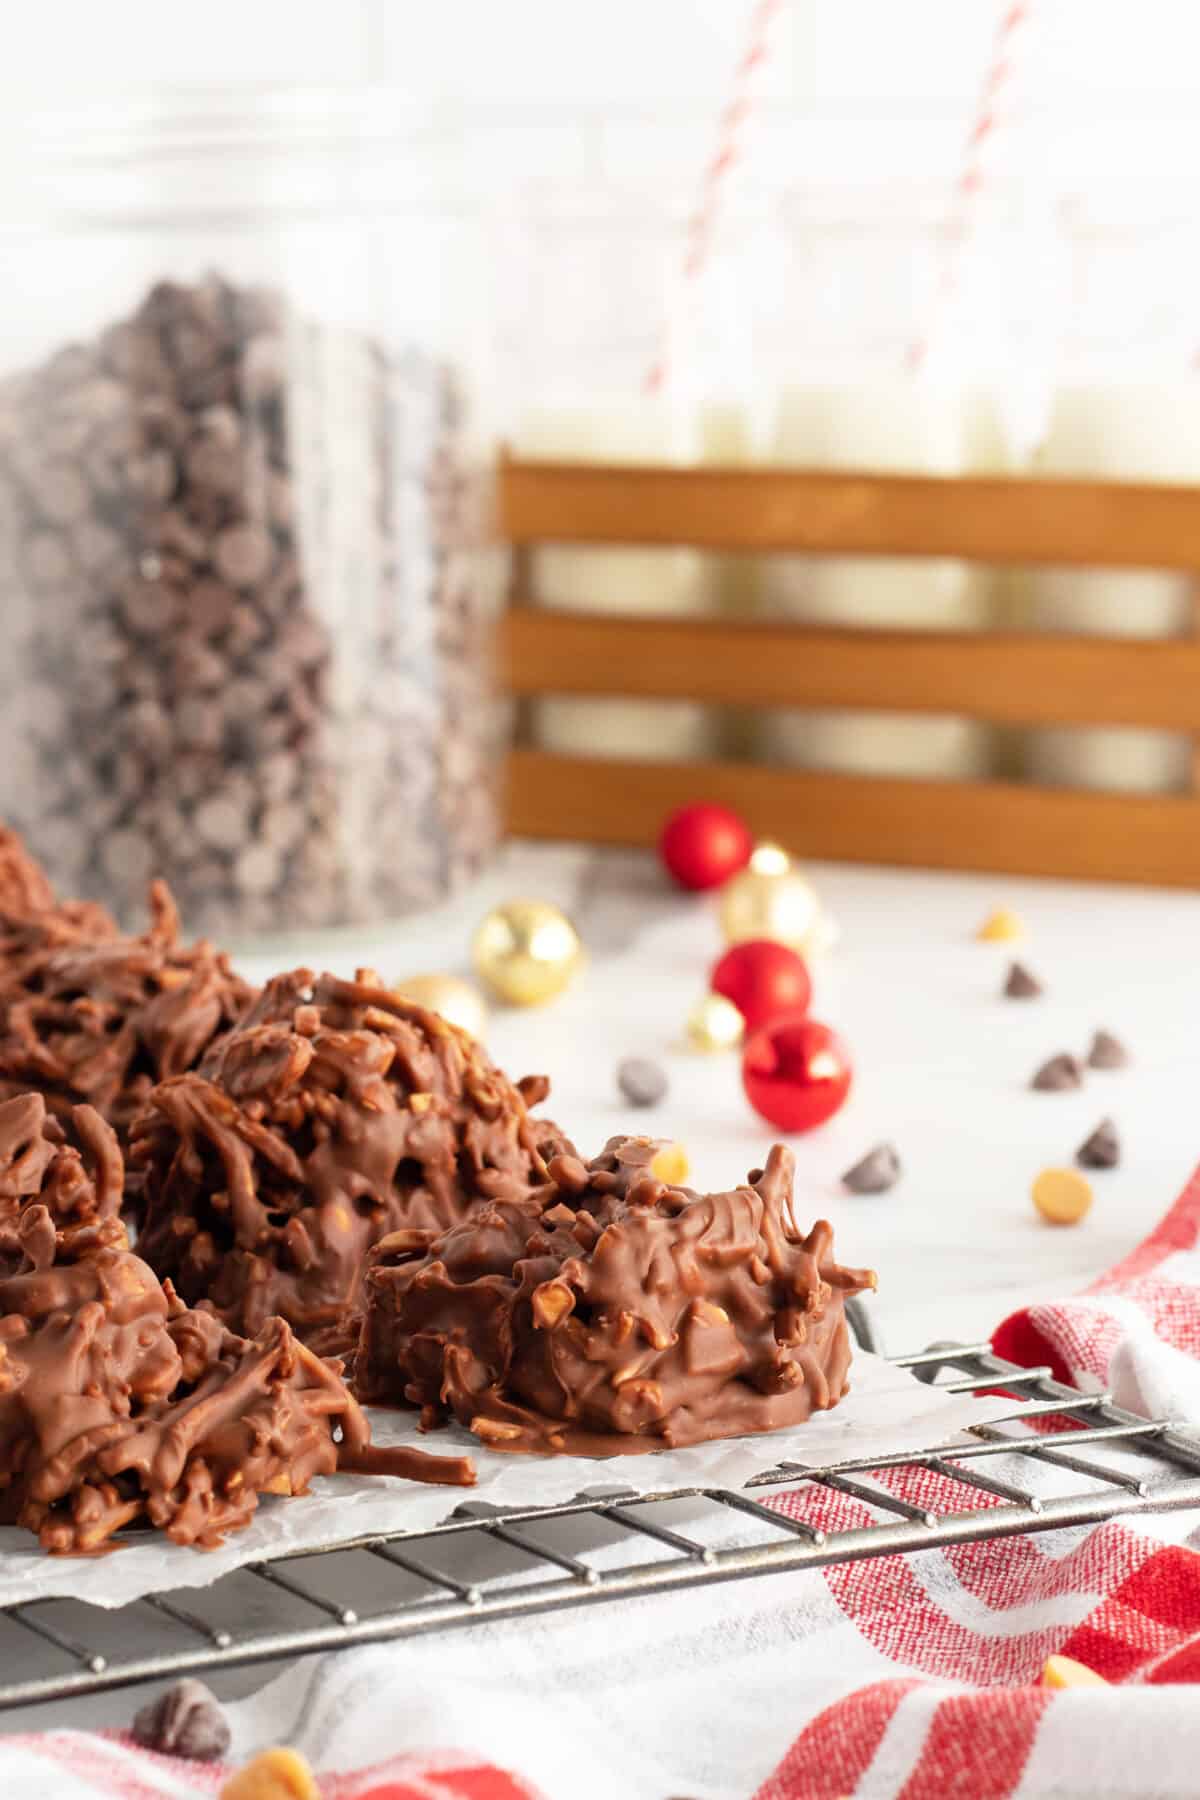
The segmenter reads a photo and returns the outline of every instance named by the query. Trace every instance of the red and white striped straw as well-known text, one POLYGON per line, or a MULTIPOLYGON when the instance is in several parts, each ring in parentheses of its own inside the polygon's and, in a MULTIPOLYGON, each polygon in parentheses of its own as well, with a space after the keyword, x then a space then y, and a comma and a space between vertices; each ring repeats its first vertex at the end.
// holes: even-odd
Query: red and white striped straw
MULTIPOLYGON (((745 48, 737 64, 729 100, 721 113, 714 153, 705 168, 699 201, 688 221, 682 275, 685 290, 694 286, 707 265, 720 208, 731 172, 743 156, 747 126, 755 107, 761 75, 769 59, 771 29, 776 16, 782 10, 783 0, 756 0, 751 12, 745 48)), ((659 392, 666 383, 670 365, 669 342, 671 319, 664 324, 658 351, 645 376, 646 391, 659 392)))
POLYGON ((909 347, 908 364, 915 373, 925 366, 960 282, 963 256, 978 220, 980 200, 995 160, 996 144, 1013 121, 1012 97, 1017 89, 1033 10, 1032 0, 1006 0, 998 22, 988 66, 967 140, 963 164, 956 182, 944 256, 929 328, 909 347))

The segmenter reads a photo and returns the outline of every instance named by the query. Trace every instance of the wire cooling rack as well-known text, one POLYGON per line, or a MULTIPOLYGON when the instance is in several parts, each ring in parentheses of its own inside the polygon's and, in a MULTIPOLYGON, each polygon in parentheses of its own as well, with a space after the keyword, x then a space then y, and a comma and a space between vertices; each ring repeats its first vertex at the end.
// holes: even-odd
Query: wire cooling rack
POLYGON ((1172 1421, 1140 1418, 1115 1406, 1107 1394, 1086 1395, 1055 1380, 1048 1368, 1020 1369, 982 1346, 942 1346, 895 1361, 954 1393, 1002 1392, 1013 1397, 1013 1413, 959 1441, 889 1458, 814 1467, 789 1462, 764 1471, 748 1489, 824 1487, 863 1502, 873 1523, 832 1532, 764 1507, 752 1492, 699 1487, 648 1494, 599 1486, 554 1507, 509 1509, 468 1503, 436 1530, 351 1540, 241 1568, 204 1588, 158 1594, 113 1612, 68 1599, 51 1599, 0 1609, 0 1708, 74 1696, 133 1682, 289 1657, 509 1617, 958 1543, 1088 1524, 1122 1513, 1200 1506, 1200 1438, 1172 1421), (887 1492, 871 1475, 884 1468, 926 1469, 961 1490, 961 1507, 935 1514, 887 1492))

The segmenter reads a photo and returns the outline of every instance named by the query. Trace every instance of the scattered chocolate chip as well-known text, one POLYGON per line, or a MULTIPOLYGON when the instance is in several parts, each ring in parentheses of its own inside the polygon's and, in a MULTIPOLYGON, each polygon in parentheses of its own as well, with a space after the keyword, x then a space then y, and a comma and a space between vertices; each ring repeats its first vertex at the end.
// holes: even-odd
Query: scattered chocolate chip
POLYGON ((1107 1169, 1118 1166, 1121 1155, 1121 1148, 1114 1122, 1106 1117, 1095 1129, 1077 1150, 1075 1160, 1081 1166, 1086 1168, 1107 1169))
POLYGON ((1068 1053, 1061 1053, 1052 1057, 1037 1070, 1031 1081, 1031 1088, 1040 1091, 1061 1091, 1081 1087, 1083 1079, 1083 1068, 1078 1058, 1068 1053))
POLYGON ((1127 1066, 1130 1060, 1130 1054, 1123 1042, 1105 1029, 1095 1031, 1087 1056, 1087 1063, 1091 1068, 1101 1070, 1114 1070, 1127 1066))
POLYGON ((231 1734, 223 1709, 207 1686, 194 1678, 183 1678, 137 1712, 130 1729, 135 1743, 152 1750, 198 1761, 218 1761, 230 1748, 231 1734))
POLYGON ((1045 991, 1042 982, 1032 972, 1019 962, 1013 962, 1010 967, 1003 991, 1004 997, 1015 998, 1027 998, 1040 997, 1045 991))
POLYGON ((887 1191, 898 1181, 902 1172, 902 1166, 896 1148, 889 1143, 882 1143, 872 1149, 841 1177, 843 1185, 853 1193, 869 1194, 887 1191))
POLYGON ((665 1097, 668 1090, 668 1081, 665 1071, 656 1063, 646 1058, 630 1057, 622 1060, 617 1066, 616 1081, 621 1094, 634 1107, 649 1107, 659 1104, 665 1097))

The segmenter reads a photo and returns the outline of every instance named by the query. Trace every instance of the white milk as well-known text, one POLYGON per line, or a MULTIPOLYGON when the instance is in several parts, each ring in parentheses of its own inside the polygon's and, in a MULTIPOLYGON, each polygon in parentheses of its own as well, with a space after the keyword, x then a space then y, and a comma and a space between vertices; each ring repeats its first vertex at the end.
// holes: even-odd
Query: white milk
MULTIPOLYGON (((1200 482, 1200 395, 1186 379, 1169 385, 1066 386, 1057 394, 1049 431, 1036 465, 1040 473, 1117 480, 1200 482)), ((1190 631, 1192 582, 1190 575, 1134 570, 1035 569, 1028 575, 1029 617, 1035 629, 1119 636, 1160 637, 1190 631)), ((1035 780, 1055 784, 1136 792, 1179 788, 1188 782, 1191 741, 1177 734, 1121 728, 1041 728, 1028 734, 1028 767, 1035 780)))
MULTIPOLYGON (((953 476, 969 465, 974 432, 962 391, 919 380, 892 380, 854 386, 793 388, 781 394, 771 455, 775 465, 953 476)), ((764 578, 764 610, 777 616, 820 623, 898 628, 969 629, 987 620, 987 588, 967 563, 951 559, 823 557, 772 558, 764 578)), ((784 712, 762 722, 759 752, 770 761, 853 772, 967 778, 985 771, 989 746, 987 728, 962 717, 918 717, 898 712, 784 712)))
MULTIPOLYGON (((677 617, 715 612, 720 604, 720 583, 714 560, 688 548, 547 545, 533 552, 531 574, 534 601, 544 606, 595 613, 677 617)), ((590 462, 684 464, 699 462, 704 452, 703 427, 696 412, 685 414, 669 401, 642 397, 619 402, 542 407, 527 413, 514 442, 518 454, 537 459, 590 462)), ((536 744, 558 753, 691 761, 713 753, 717 733, 709 710, 687 702, 606 699, 546 698, 532 704, 532 728, 536 744)))

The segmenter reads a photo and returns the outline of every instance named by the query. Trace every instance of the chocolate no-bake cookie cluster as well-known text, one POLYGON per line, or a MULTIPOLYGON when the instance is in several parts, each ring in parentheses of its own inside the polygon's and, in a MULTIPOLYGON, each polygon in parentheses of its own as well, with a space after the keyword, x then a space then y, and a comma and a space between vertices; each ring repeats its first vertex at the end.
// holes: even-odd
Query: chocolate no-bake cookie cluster
POLYGON ((844 1299, 874 1285, 873 1275, 836 1264, 828 1223, 801 1234, 792 1211, 793 1157, 780 1145, 742 1187, 709 1196, 666 1183, 653 1174, 654 1140, 614 1138, 589 1166, 566 1153, 551 1161, 549 1186, 531 1198, 497 1198, 442 1234, 410 1226, 381 1240, 367 1264, 367 1303, 356 1367, 357 1390, 365 1400, 419 1406, 430 1423, 449 1413, 494 1448, 607 1454, 756 1433, 799 1422, 843 1397, 851 1358, 844 1299))
POLYGON ((551 1125, 533 1120, 527 1106, 546 1092, 537 1079, 515 1086, 492 1064, 476 1040, 435 1014, 388 991, 370 971, 351 982, 299 970, 274 978, 238 1028, 215 1046, 197 1073, 181 1075, 156 1087, 133 1133, 131 1160, 145 1187, 141 1252, 190 1302, 208 1305, 235 1330, 254 1331, 278 1313, 308 1340, 341 1348, 359 1298, 365 1254, 379 1238, 403 1226, 445 1230, 486 1199, 527 1193, 564 1142, 551 1125))
POLYGON ((118 935, 117 925, 104 908, 93 901, 59 900, 44 869, 29 853, 19 834, 0 824, 0 983, 17 982, 45 951, 86 941, 108 940, 118 935))
POLYGON ((47 1550, 94 1551, 116 1532, 140 1522, 159 1527, 178 1542, 208 1544, 248 1521, 262 1492, 302 1492, 312 1476, 337 1467, 336 1426, 355 1447, 367 1443, 367 1426, 337 1371, 298 1344, 282 1320, 272 1320, 252 1343, 235 1337, 210 1313, 190 1312, 129 1247, 119 1216, 121 1159, 114 1135, 92 1108, 79 1108, 78 1137, 90 1147, 85 1155, 47 1138, 45 1108, 37 1095, 0 1104, 0 1517, 34 1531, 47 1550))
POLYGON ((150 890, 151 924, 140 937, 121 936, 101 909, 51 904, 25 915, 0 912, 0 1099, 36 1088, 69 1131, 74 1107, 82 1102, 95 1106, 124 1139, 156 1083, 196 1066, 208 1048, 249 1006, 255 992, 233 972, 226 956, 205 940, 184 945, 173 899, 163 883, 154 881, 150 890))
POLYGON ((39 1095, 28 1095, 0 1104, 0 1519, 33 1530, 45 1548, 61 1553, 95 1551, 119 1531, 154 1526, 178 1543, 209 1546, 250 1521, 262 1494, 302 1494, 314 1476, 356 1467, 461 1485, 473 1478, 466 1458, 427 1458, 417 1451, 374 1451, 366 1419, 342 1378, 341 1364, 318 1357, 276 1316, 249 1339, 231 1332, 211 1310, 193 1310, 130 1248, 121 1219, 122 1161, 114 1133, 91 1107, 78 1108, 74 1124, 83 1152, 56 1141, 39 1095))
POLYGON ((297 968, 253 994, 209 943, 183 947, 171 897, 155 883, 151 928, 139 939, 121 936, 106 915, 59 902, 16 839, 1 837, 0 850, 0 1252, 0 1516, 27 1526, 53 1551, 91 1550, 124 1529, 155 1525, 180 1542, 207 1544, 250 1519, 261 1494, 301 1492, 313 1476, 339 1469, 459 1483, 474 1479, 468 1459, 373 1447, 360 1401, 419 1408, 427 1427, 449 1417, 495 1449, 603 1455, 769 1431, 836 1404, 846 1391, 851 1348, 843 1306, 875 1278, 835 1262, 828 1223, 800 1231, 792 1205, 793 1157, 779 1145, 741 1187, 709 1195, 673 1183, 658 1140, 620 1136, 587 1164, 555 1126, 531 1113, 549 1086, 541 1076, 511 1083, 470 1035, 361 970, 353 982, 297 968), (122 1221, 133 1211, 139 1223, 135 1254, 122 1221), (351 1386, 331 1354, 353 1357, 351 1386))

